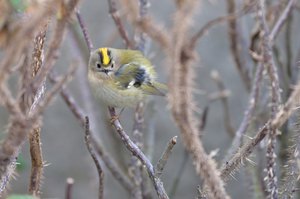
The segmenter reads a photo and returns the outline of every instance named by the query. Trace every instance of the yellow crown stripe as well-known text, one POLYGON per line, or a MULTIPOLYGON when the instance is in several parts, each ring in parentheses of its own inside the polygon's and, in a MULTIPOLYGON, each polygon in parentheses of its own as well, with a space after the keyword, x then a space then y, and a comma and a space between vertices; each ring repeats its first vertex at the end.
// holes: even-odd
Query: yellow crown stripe
POLYGON ((102 55, 102 60, 101 61, 103 65, 108 65, 110 62, 110 58, 108 54, 108 49, 106 48, 100 48, 99 50, 102 55))

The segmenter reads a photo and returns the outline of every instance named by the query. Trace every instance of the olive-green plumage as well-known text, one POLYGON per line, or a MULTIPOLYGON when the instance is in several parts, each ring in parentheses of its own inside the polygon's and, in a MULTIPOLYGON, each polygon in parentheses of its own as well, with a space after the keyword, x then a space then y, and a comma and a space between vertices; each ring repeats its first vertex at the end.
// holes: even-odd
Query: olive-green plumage
POLYGON ((146 58, 143 55, 140 51, 123 49, 105 48, 100 48, 93 51, 90 56, 88 71, 88 79, 93 92, 98 99, 110 106, 119 107, 133 107, 140 101, 144 100, 147 95, 157 95, 164 96, 167 90, 167 86, 156 81, 156 73, 150 61, 146 58))

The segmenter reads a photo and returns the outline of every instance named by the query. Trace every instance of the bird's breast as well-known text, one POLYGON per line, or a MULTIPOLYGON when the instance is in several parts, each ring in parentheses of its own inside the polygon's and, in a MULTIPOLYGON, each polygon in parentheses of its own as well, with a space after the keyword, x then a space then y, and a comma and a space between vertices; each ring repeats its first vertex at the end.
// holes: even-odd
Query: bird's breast
POLYGON ((109 106, 118 107, 134 107, 140 101, 144 100, 145 96, 142 91, 137 88, 133 87, 127 88, 129 89, 122 89, 116 84, 112 78, 101 78, 101 75, 100 77, 95 75, 93 71, 88 73, 88 78, 91 89, 93 94, 96 98, 104 103, 109 106))

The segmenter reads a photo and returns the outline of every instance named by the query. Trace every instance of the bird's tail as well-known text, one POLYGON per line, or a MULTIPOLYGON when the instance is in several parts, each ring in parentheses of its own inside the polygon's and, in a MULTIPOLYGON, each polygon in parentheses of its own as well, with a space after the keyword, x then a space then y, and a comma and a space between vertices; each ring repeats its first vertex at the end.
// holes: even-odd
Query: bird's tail
POLYGON ((154 82, 150 83, 150 82, 147 84, 143 84, 140 88, 142 89, 144 93, 150 95, 154 95, 165 96, 167 92, 168 88, 167 89, 167 85, 157 82, 154 82))

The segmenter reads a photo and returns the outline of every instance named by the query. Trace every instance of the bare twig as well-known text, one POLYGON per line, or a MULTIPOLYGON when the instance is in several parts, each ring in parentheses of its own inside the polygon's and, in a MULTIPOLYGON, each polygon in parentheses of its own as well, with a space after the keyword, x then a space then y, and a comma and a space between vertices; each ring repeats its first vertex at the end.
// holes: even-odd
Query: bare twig
MULTIPOLYGON (((1 166, 0 171, 1 185, 2 189, 0 191, 1 193, 3 191, 9 179, 15 168, 15 160, 23 143, 26 139, 28 134, 39 121, 40 116, 45 107, 35 106, 35 102, 40 100, 40 91, 37 92, 37 98, 33 100, 33 104, 30 108, 29 113, 24 114, 19 107, 20 103, 13 99, 11 94, 5 85, 6 77, 14 70, 10 70, 11 66, 16 60, 20 59, 20 54, 24 52, 25 49, 29 50, 29 43, 32 39, 33 35, 39 30, 41 25, 44 25, 49 16, 52 16, 56 9, 59 1, 51 1, 48 6, 41 6, 41 8, 37 7, 36 11, 32 13, 26 22, 23 22, 16 32, 14 42, 18 43, 15 50, 13 45, 6 50, 5 58, 1 64, 0 69, 1 67, 0 82, 1 86, 0 89, 1 103, 5 105, 9 113, 11 113, 8 131, 8 135, 4 138, 0 148, 0 156, 1 166)), ((52 98, 49 94, 49 100, 54 97, 52 92, 52 98)), ((41 182, 36 182, 38 188, 41 182)), ((35 87, 40 88, 41 84, 39 84, 35 87)), ((40 59, 37 62, 37 66, 39 63, 40 59)), ((52 61, 51 59, 47 61, 52 61)))
MULTIPOLYGON (((77 120, 79 120, 79 121, 83 128, 84 127, 85 121, 82 110, 80 110, 73 97, 71 97, 71 95, 66 88, 62 88, 60 92, 60 94, 68 107, 69 107, 71 111, 77 120)), ((48 77, 49 77, 49 81, 53 84, 57 84, 59 80, 54 73, 50 73, 48 77)))
MULTIPOLYGON (((35 196, 40 197, 40 192, 41 182, 43 175, 43 160, 41 144, 41 136, 40 138, 41 128, 38 124, 29 135, 30 151, 32 167, 31 168, 31 172, 29 188, 29 192, 35 196)), ((33 79, 41 67, 43 62, 42 58, 43 54, 43 48, 46 36, 47 24, 43 29, 36 37, 34 43, 34 50, 32 58, 33 63, 32 64, 32 77, 33 79)), ((45 82, 43 82, 41 86, 38 88, 37 93, 34 93, 34 96, 26 96, 34 99, 32 103, 29 111, 31 111, 35 108, 35 104, 43 98, 45 91, 45 82)))
POLYGON ((286 154, 287 152, 287 160, 284 165, 282 169, 284 174, 284 176, 282 180, 282 185, 281 185, 279 193, 280 193, 280 198, 287 199, 295 198, 296 197, 294 189, 295 190, 299 180, 298 177, 300 173, 299 162, 300 156, 299 158, 300 152, 299 154, 300 148, 300 136, 299 131, 300 126, 299 119, 300 115, 299 110, 296 110, 295 115, 296 120, 295 121, 292 125, 292 129, 295 131, 295 135, 290 139, 289 145, 286 154))
MULTIPOLYGON (((263 32, 262 41, 262 45, 263 63, 267 69, 268 73, 271 83, 271 101, 272 105, 271 109, 272 117, 274 116, 277 110, 279 104, 281 100, 279 82, 277 71, 274 61, 271 45, 271 41, 269 33, 269 28, 266 21, 265 13, 264 9, 265 9, 265 0, 260 0, 257 7, 257 14, 261 29, 263 32)), ((275 169, 276 163, 275 159, 276 157, 275 151, 276 137, 276 129, 269 129, 268 135, 269 135, 268 139, 267 154, 267 166, 268 194, 268 198, 278 198, 278 189, 277 184, 276 167, 275 169)))
MULTIPOLYGON (((135 113, 133 131, 132 135, 134 144, 136 144, 141 150, 143 147, 143 135, 142 133, 144 129, 144 104, 145 103, 141 102, 137 105, 135 113)), ((132 194, 135 195, 134 198, 142 198, 142 183, 143 181, 142 176, 143 166, 140 161, 135 157, 133 156, 131 159, 131 165, 129 168, 130 173, 132 174, 132 178, 136 187, 135 191, 136 192, 132 194)))
MULTIPOLYGON (((121 170, 118 166, 118 165, 110 155, 106 152, 104 148, 100 142, 97 142, 95 138, 92 138, 93 146, 94 144, 95 149, 102 160, 115 178, 121 185, 130 192, 133 190, 133 186, 128 178, 121 170)), ((76 103, 74 99, 71 95, 67 89, 63 88, 60 93, 60 94, 64 101, 71 111, 77 120, 78 120, 82 127, 84 127, 85 123, 85 119, 83 113, 83 112, 80 108, 76 103)), ((57 83, 57 79, 54 74, 53 74, 49 76, 49 80, 53 83, 57 83)), ((94 135, 94 132, 91 132, 91 136, 94 135)))
MULTIPOLYGON (((105 165, 109 170, 113 176, 124 188, 130 192, 133 192, 134 188, 133 184, 127 176, 127 175, 123 173, 116 161, 111 157, 111 155, 106 152, 105 151, 104 147, 94 138, 92 137, 93 147, 94 145, 95 149, 101 158, 101 159, 105 164, 105 165)), ((92 135, 92 133, 90 134, 92 135)))
POLYGON ((10 122, 8 129, 8 135, 3 141, 1 145, 0 152, 0 164, 1 162, 0 171, 0 193, 1 193, 5 190, 10 179, 16 167, 16 158, 19 151, 21 145, 25 142, 27 133, 26 135, 25 129, 30 130, 30 128, 25 124, 24 120, 15 117, 11 117, 10 120, 11 124, 10 122))
MULTIPOLYGON (((147 180, 149 178, 145 178, 145 175, 143 175, 143 166, 139 160, 135 157, 134 156, 130 159, 132 159, 132 168, 129 168, 129 170, 132 170, 133 175, 132 177, 134 181, 136 186, 135 193, 133 193, 135 199, 137 199, 147 197, 147 194, 148 190, 146 190, 147 180)), ((143 143, 144 121, 144 109, 145 103, 143 102, 139 102, 136 108, 135 112, 133 132, 132 136, 133 138, 133 142, 141 149, 143 149, 143 143)), ((146 53, 146 44, 148 40, 148 36, 144 32, 140 32, 139 35, 135 35, 137 47, 136 48, 141 51, 145 56, 146 53)), ((143 18, 147 15, 149 2, 147 1, 149 0, 140 0, 138 1, 139 5, 139 18, 143 18)))
MULTIPOLYGON (((126 147, 131 153, 139 159, 146 168, 150 178, 151 178, 154 187, 156 191, 159 198, 162 199, 166 199, 170 198, 167 195, 162 182, 161 181, 156 175, 155 177, 155 172, 153 166, 149 160, 144 154, 138 147, 137 145, 133 143, 133 142, 126 133, 121 125, 121 124, 118 119, 114 119, 113 123, 112 124, 118 133, 126 147)), ((109 106, 109 111, 112 118, 116 118, 117 116, 114 108, 110 107, 109 106)))
POLYGON ((177 142, 177 136, 174 136, 169 142, 166 148, 156 165, 155 170, 155 175, 158 177, 160 177, 166 164, 168 159, 172 152, 173 147, 174 147, 177 142))
POLYGON ((244 135, 252 119, 254 112, 259 96, 259 92, 261 85, 263 69, 263 65, 259 64, 257 67, 255 75, 255 79, 254 79, 249 100, 248 105, 241 123, 238 129, 232 142, 231 146, 228 150, 227 155, 223 158, 226 162, 232 154, 233 155, 238 148, 240 147, 242 139, 242 135, 244 135))
POLYGON ((173 182, 170 189, 169 194, 170 198, 174 198, 179 184, 186 166, 188 162, 189 154, 185 149, 184 152, 181 163, 180 164, 179 169, 173 182))
MULTIPOLYGON (((234 136, 235 132, 235 131, 231 123, 230 115, 229 110, 228 101, 226 97, 222 97, 221 100, 223 106, 224 114, 224 121, 225 127, 230 136, 234 136)), ((215 82, 217 85, 220 92, 222 92, 226 90, 223 82, 218 72, 216 71, 212 71, 211 73, 211 77, 215 82)))
MULTIPOLYGON (((144 32, 143 31, 140 33, 139 40, 137 45, 137 49, 141 51, 145 56, 147 53, 147 49, 146 49, 148 42, 148 35, 144 32)), ((147 0, 139 0, 139 19, 136 20, 144 20, 148 15, 148 8, 150 5, 149 1, 147 0)))
POLYGON ((225 190, 223 182, 218 174, 220 174, 216 167, 216 163, 205 151, 201 141, 199 138, 199 121, 194 114, 195 105, 196 103, 193 98, 194 76, 195 72, 192 63, 194 51, 190 40, 186 41, 189 27, 190 27, 193 15, 198 5, 198 1, 188 0, 184 1, 176 1, 177 9, 174 15, 174 25, 172 31, 171 40, 173 41, 169 51, 169 64, 170 68, 169 79, 169 86, 168 101, 171 107, 172 113, 176 123, 180 129, 183 142, 185 147, 193 159, 194 166, 197 174, 201 176, 204 181, 208 196, 212 198, 221 199, 229 198, 225 190), (186 43, 191 44, 187 48, 186 43), (182 24, 179 27, 178 24, 182 24))
POLYGON ((85 39, 85 41, 90 52, 93 48, 94 48, 89 36, 88 37, 88 32, 86 26, 85 27, 84 22, 80 14, 79 10, 76 10, 76 16, 82 31, 85 39))
POLYGON ((22 115, 22 111, 18 105, 15 99, 14 100, 10 91, 4 84, 0 85, 0 104, 7 108, 9 113, 12 115, 22 115))
MULTIPOLYGON (((292 85, 294 81, 293 79, 292 64, 295 64, 293 63, 292 62, 293 58, 292 43, 292 27, 293 17, 292 12, 287 19, 286 26, 285 38, 285 42, 286 60, 286 64, 287 72, 286 70, 287 75, 290 79, 289 83, 292 83, 292 85)), ((287 93, 289 94, 290 89, 289 88, 288 89, 289 85, 286 85, 286 87, 288 91, 287 93)), ((280 68, 285 68, 283 67, 282 67, 280 68)), ((295 75, 297 74, 295 73, 294 73, 295 75)))
POLYGON ((227 180, 229 176, 234 174, 235 170, 237 170, 253 151, 255 147, 259 143, 264 139, 270 129, 277 129, 282 126, 295 110, 300 103, 299 98, 300 100, 300 83, 298 83, 291 95, 287 101, 284 106, 280 107, 275 116, 266 123, 256 134, 253 138, 241 147, 230 160, 223 164, 221 168, 221 175, 222 179, 227 180))
POLYGON ((18 45, 10 45, 8 49, 6 50, 4 58, 1 62, 0 65, 0 85, 3 85, 3 81, 5 81, 10 69, 10 67, 14 62, 20 58, 20 55, 24 50, 28 44, 32 39, 34 36, 35 31, 38 30, 41 25, 44 24, 48 17, 53 15, 57 9, 60 0, 51 1, 49 0, 44 3, 50 6, 44 6, 40 4, 35 13, 29 16, 26 21, 21 21, 18 23, 18 27, 15 28, 15 32, 14 41, 16 43, 18 43, 18 45))
POLYGON ((142 0, 139 1, 140 5, 140 7, 144 7, 142 9, 138 9, 140 13, 138 13, 137 6, 134 5, 132 0, 123 0, 119 2, 121 2, 124 8, 128 8, 126 14, 130 17, 128 17, 132 24, 140 31, 147 34, 152 40, 158 43, 163 49, 163 50, 167 51, 170 46, 171 41, 169 37, 169 33, 156 21, 150 16, 149 15, 145 15, 145 11, 149 5, 148 1, 142 0), (140 16, 137 15, 139 14, 140 16))
POLYGON ((74 179, 72 178, 67 178, 66 183, 66 184, 65 199, 72 199, 72 190, 74 182, 74 179))
POLYGON ((157 24, 151 17, 147 16, 140 20, 135 22, 136 26, 148 35, 152 40, 157 42, 162 48, 163 49, 167 51, 169 49, 171 41, 168 35, 167 29, 166 31, 165 28, 157 24))
POLYGON ((243 10, 225 16, 221 16, 214 19, 208 22, 191 37, 189 44, 192 47, 190 48, 195 48, 197 42, 200 38, 206 34, 208 30, 214 26, 228 21, 235 20, 239 17, 240 17, 248 13, 248 11, 247 9, 243 9, 243 10))
POLYGON ((269 37, 270 41, 273 42, 280 30, 286 20, 291 12, 293 8, 293 4, 297 1, 293 0, 289 0, 289 1, 286 7, 281 15, 274 26, 273 27, 272 31, 270 32, 269 37))
POLYGON ((75 8, 79 1, 80 0, 71 0, 66 4, 62 3, 61 6, 62 4, 60 11, 61 17, 57 19, 57 23, 52 37, 49 43, 50 43, 49 49, 45 56, 44 64, 43 68, 44 69, 39 71, 34 80, 31 84, 31 87, 35 90, 37 89, 40 84, 44 81, 47 75, 52 68, 55 62, 58 57, 57 55, 61 46, 66 29, 66 26, 68 22, 68 20, 71 16, 75 8))
POLYGON ((32 165, 31 170, 30 183, 29 188, 29 192, 35 196, 40 196, 40 191, 43 175, 43 166, 44 168, 43 160, 41 144, 41 139, 40 135, 41 129, 40 127, 35 127, 31 133, 29 135, 30 148, 31 162, 32 165))
POLYGON ((101 199, 103 199, 104 183, 104 174, 99 161, 97 158, 97 157, 92 146, 91 139, 90 131, 89 118, 87 117, 85 117, 86 122, 85 123, 85 143, 90 154, 96 166, 98 174, 99 182, 98 198, 101 199))
MULTIPOLYGON (((247 63, 248 64, 245 60, 245 54, 241 53, 246 51, 242 48, 244 48, 241 41, 243 36, 240 32, 237 21, 237 18, 232 19, 234 20, 229 20, 228 23, 229 29, 228 33, 229 35, 230 47, 235 64, 241 78, 248 92, 251 88, 251 80, 249 70, 247 67, 247 63)), ((235 0, 227 0, 227 10, 229 14, 235 13, 236 9, 236 5, 235 0)))
POLYGON ((111 16, 114 21, 117 28, 120 34, 120 35, 124 41, 126 46, 128 46, 128 48, 134 48, 134 43, 133 45, 130 39, 129 40, 128 34, 125 30, 120 17, 116 6, 116 2, 113 0, 108 0, 109 8, 109 12, 111 16))
POLYGON ((62 88, 67 82, 71 80, 75 72, 76 68, 77 67, 71 67, 67 74, 64 76, 58 79, 57 83, 48 91, 43 99, 37 104, 35 110, 32 110, 29 115, 29 119, 33 119, 39 116, 52 101, 54 97, 62 88))

